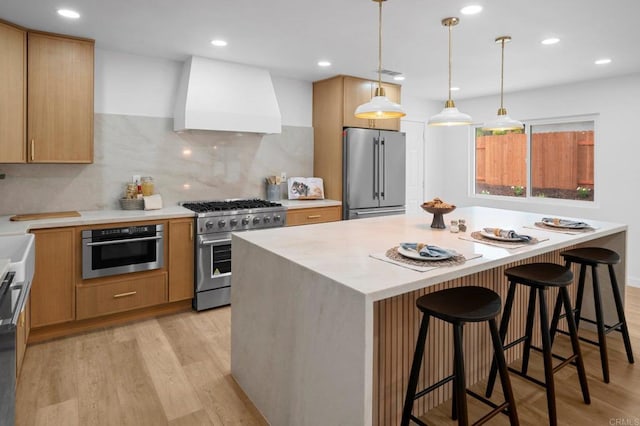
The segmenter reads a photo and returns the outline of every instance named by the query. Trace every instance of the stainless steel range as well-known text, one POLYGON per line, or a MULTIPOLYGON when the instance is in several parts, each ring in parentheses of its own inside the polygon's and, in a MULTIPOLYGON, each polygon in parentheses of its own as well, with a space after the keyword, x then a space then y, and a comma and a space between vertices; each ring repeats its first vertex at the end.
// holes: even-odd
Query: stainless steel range
POLYGON ((256 199, 235 199, 231 200, 182 202, 180 205, 197 213, 195 221, 196 226, 195 253, 195 289, 193 303, 194 307, 197 311, 230 304, 231 266, 231 232, 245 231, 285 226, 286 220, 286 208, 282 204, 256 199))

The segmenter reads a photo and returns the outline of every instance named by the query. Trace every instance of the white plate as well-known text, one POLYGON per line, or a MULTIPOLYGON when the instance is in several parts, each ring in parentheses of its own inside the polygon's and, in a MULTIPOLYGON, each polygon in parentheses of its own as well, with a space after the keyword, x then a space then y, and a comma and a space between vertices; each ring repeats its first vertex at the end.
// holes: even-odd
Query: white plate
POLYGON ((418 252, 411 250, 406 249, 400 246, 399 246, 397 250, 399 254, 405 257, 417 260, 421 260, 426 261, 430 260, 434 261, 450 259, 453 255, 442 256, 438 257, 429 257, 421 256, 418 252))
POLYGON ((591 226, 587 224, 584 224, 580 225, 580 224, 572 226, 573 225, 562 224, 563 219, 559 219, 561 223, 557 224, 556 224, 552 221, 545 221, 543 218, 542 223, 548 226, 565 229, 583 229, 588 228, 591 226))
POLYGON ((487 232, 483 230, 479 232, 481 233, 481 235, 487 238, 500 241, 511 242, 520 242, 525 241, 524 239, 520 238, 514 238, 498 236, 492 233, 487 232))

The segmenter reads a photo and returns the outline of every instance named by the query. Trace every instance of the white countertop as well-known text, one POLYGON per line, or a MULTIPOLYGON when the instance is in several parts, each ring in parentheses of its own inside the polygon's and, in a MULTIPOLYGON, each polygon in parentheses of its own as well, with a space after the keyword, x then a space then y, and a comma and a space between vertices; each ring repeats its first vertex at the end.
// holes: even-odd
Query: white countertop
POLYGON ((341 206, 342 202, 334 200, 326 199, 320 200, 283 200, 277 201, 291 210, 295 209, 312 208, 326 207, 337 206, 341 206))
POLYGON ((121 222, 166 219, 185 217, 195 217, 195 212, 179 206, 170 206, 156 210, 111 210, 89 211, 80 211, 80 217, 59 218, 27 221, 9 221, 10 216, 0 216, 0 235, 12 235, 23 234, 35 229, 62 227, 121 222))
POLYGON ((537 229, 529 229, 522 226, 532 226, 544 216, 555 216, 479 207, 458 208, 452 215, 445 215, 445 220, 463 218, 467 220, 468 229, 466 233, 452 233, 448 230, 435 230, 430 227, 432 215, 427 213, 416 215, 400 215, 318 224, 311 227, 289 227, 234 234, 238 238, 245 240, 349 287, 374 301, 397 295, 557 249, 626 230, 626 225, 589 220, 590 225, 597 227, 596 231, 575 235, 571 235, 537 229), (425 272, 418 272, 372 258, 370 254, 382 253, 401 242, 423 242, 457 250, 462 253, 480 253, 482 257, 470 260, 459 266, 443 267, 425 272), (485 227, 500 227, 546 240, 537 244, 516 249, 507 249, 459 239, 485 227))

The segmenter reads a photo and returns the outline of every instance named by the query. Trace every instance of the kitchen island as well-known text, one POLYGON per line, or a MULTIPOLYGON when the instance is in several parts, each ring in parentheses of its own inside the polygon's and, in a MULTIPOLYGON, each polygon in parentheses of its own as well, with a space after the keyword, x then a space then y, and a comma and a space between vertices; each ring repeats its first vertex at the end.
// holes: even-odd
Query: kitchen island
MULTIPOLYGON (((468 231, 457 234, 430 228, 431 215, 394 216, 234 234, 232 238, 232 312, 231 371, 238 383, 269 422, 275 425, 398 425, 420 318, 414 301, 425 293, 449 287, 474 284, 492 288, 504 298, 507 287, 503 269, 520 263, 537 262, 563 263, 558 253, 566 248, 587 245, 603 246, 617 251, 624 260, 615 267, 624 296, 625 270, 626 226, 590 220, 595 231, 569 234, 533 228, 543 215, 478 207, 457 209, 450 217, 467 219, 468 231), (418 241, 453 249, 471 258, 472 253, 482 255, 457 266, 440 267, 421 273, 373 258, 371 254, 382 254, 399 243, 418 241), (536 237, 539 243, 515 249, 507 249, 461 239, 484 227, 510 229, 536 237)), ((430 329, 426 358, 426 372, 418 386, 436 381, 451 373, 452 346, 450 331, 438 320, 430 329)), ((488 331, 471 323, 464 334, 467 351, 467 381, 470 386, 487 375, 492 356, 488 331)), ((450 392, 446 386, 417 402, 413 412, 419 414, 448 399, 450 392)), ((524 323, 525 292, 517 291, 512 320, 513 330, 524 323)), ((507 351, 508 362, 519 357, 517 349, 507 351)), ((612 303, 604 297, 605 311, 615 311, 605 305, 612 303)), ((549 290, 549 305, 555 294, 549 290)))

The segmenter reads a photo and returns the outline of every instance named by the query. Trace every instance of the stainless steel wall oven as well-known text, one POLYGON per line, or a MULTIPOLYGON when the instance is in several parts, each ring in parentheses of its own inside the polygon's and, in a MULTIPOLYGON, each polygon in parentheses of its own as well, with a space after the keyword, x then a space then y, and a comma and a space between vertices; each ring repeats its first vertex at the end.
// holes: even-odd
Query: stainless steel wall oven
POLYGON ((152 225, 145 225, 82 231, 82 278, 87 279, 162 268, 164 263, 164 240, 162 223, 152 225))

